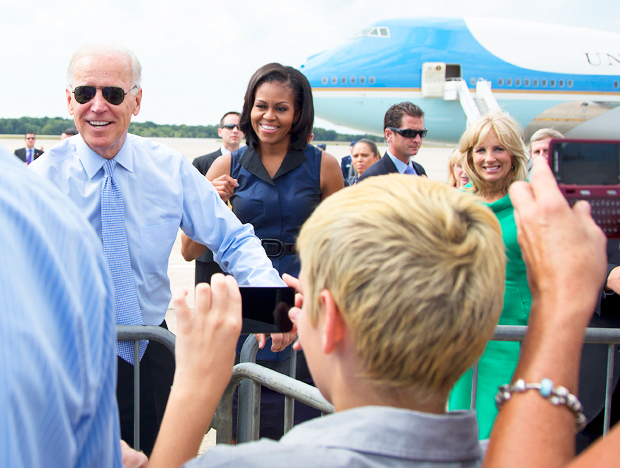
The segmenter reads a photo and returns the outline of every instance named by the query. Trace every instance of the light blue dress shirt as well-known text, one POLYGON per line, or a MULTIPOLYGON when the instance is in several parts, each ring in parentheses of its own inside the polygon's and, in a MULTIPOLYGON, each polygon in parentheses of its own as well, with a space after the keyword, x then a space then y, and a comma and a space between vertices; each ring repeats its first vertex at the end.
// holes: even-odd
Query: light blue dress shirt
MULTIPOLYGON (((168 261, 179 227, 191 238, 205 245, 214 252, 214 259, 241 284, 259 286, 284 284, 265 253, 251 225, 242 225, 229 208, 221 200, 213 186, 177 151, 147 139, 128 134, 123 146, 116 156, 115 179, 121 190, 125 205, 125 219, 130 259, 143 320, 146 325, 160 325, 164 319, 171 296, 169 280, 167 274, 168 261)), ((81 212, 86 216, 101 239, 101 183, 104 159, 85 144, 81 136, 77 135, 54 146, 31 164, 30 168, 50 181, 71 198, 81 212)))
POLYGON ((13 468, 62 467, 121 467, 118 413, 115 390, 116 382, 115 330, 112 286, 100 242, 92 228, 68 199, 49 183, 26 169, 22 162, 0 149, 0 355, 0 466, 13 468))
POLYGON ((400 174, 404 174, 405 171, 407 167, 410 167, 415 175, 419 175, 413 166, 410 159, 408 164, 403 163, 402 161, 393 155, 388 151, 386 151, 386 153, 390 158, 395 165, 400 174))

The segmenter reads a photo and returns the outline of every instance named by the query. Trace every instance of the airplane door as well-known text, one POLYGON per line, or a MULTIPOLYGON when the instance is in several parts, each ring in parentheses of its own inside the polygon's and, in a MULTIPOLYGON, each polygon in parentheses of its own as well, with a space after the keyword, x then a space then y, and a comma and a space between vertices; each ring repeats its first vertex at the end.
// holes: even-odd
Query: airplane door
POLYGON ((422 66, 421 92, 423 97, 434 97, 441 98, 444 94, 444 85, 446 77, 446 64, 439 62, 425 62, 422 66))

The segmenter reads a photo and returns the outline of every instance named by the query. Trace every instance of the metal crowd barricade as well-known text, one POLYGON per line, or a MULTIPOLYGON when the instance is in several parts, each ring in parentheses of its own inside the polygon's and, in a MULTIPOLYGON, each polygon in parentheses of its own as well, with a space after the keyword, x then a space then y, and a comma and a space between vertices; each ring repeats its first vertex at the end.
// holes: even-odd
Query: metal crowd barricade
POLYGON ((158 326, 128 325, 116 325, 117 341, 134 341, 134 449, 140 451, 140 370, 139 347, 139 341, 144 340, 157 341, 167 347, 174 356, 175 350, 175 335, 170 331, 158 326))
MULTIPOLYGON (((259 365, 255 363, 245 362, 236 365, 233 369, 233 374, 220 402, 216 413, 214 426, 217 431, 216 442, 232 444, 232 402, 235 388, 243 379, 250 380, 255 384, 259 384, 319 410, 325 414, 334 412, 333 406, 324 399, 318 389, 288 376, 259 365)), ((241 439, 241 427, 248 426, 254 440, 258 439, 259 418, 253 418, 252 414, 258 412, 260 407, 260 392, 249 415, 241 413, 241 406, 239 410, 238 443, 248 442, 241 439)), ((238 402, 241 404, 241 394, 238 402)))
MULTIPOLYGON (((608 434, 610 427, 611 402, 613 391, 613 374, 615 357, 614 353, 614 349, 616 345, 620 344, 620 329, 606 328, 587 328, 584 342, 590 344, 607 344, 608 350, 606 382, 604 416, 604 435, 608 434)), ((515 326, 502 325, 497 326, 491 341, 518 341, 521 347, 527 331, 527 326, 515 326)), ((478 363, 473 368, 471 399, 470 409, 476 409, 476 400, 478 373, 478 363)))
POLYGON ((284 419, 283 423, 285 434, 293 427, 294 411, 294 399, 321 411, 324 414, 333 412, 333 406, 327 402, 316 388, 295 379, 297 353, 291 348, 289 375, 285 375, 259 365, 255 363, 258 350, 258 343, 254 335, 249 335, 242 348, 240 356, 240 363, 233 368, 233 374, 230 382, 222 397, 215 416, 213 426, 217 429, 216 443, 232 443, 232 405, 234 390, 239 384, 237 442, 241 443, 259 439, 261 385, 285 395, 284 419))
MULTIPOLYGON (((289 375, 285 375, 259 365, 255 363, 258 345, 254 335, 249 335, 242 348, 239 364, 234 367, 232 377, 219 404, 212 424, 217 430, 216 443, 232 443, 232 405, 234 390, 239 384, 238 439, 240 443, 259 439, 260 413, 260 387, 264 386, 285 395, 284 433, 292 428, 294 412, 293 402, 296 400, 319 410, 324 414, 333 413, 334 407, 322 397, 318 389, 295 379, 296 353, 291 350, 289 375)), ((585 343, 607 344, 608 350, 604 419, 604 435, 609 431, 615 355, 614 349, 620 342, 620 329, 596 328, 587 328, 585 335, 585 343)), ((175 335, 169 331, 157 326, 139 326, 117 325, 117 339, 134 341, 134 357, 139 355, 139 340, 153 340, 162 343, 174 354, 175 342, 175 335)), ((140 368, 139 359, 134 359, 134 434, 135 449, 139 450, 140 420, 140 368)), ((522 344, 527 330, 526 326, 497 326, 491 341, 516 341, 522 344)), ((478 372, 478 364, 473 367, 471 408, 475 410, 478 372)))

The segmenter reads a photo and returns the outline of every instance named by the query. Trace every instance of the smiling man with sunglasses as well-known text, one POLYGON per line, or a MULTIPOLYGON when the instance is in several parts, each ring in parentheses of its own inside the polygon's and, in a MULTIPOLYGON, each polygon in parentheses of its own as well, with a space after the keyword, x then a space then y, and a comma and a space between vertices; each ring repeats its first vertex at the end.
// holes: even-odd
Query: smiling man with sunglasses
POLYGON ((391 106, 386 113, 384 119, 384 128, 385 138, 388 143, 388 149, 384 157, 374 164, 359 177, 358 183, 369 177, 392 173, 396 173, 426 176, 425 168, 410 159, 417 154, 422 144, 422 139, 426 136, 427 131, 424 125, 424 114, 421 108, 410 102, 403 102, 391 106))
MULTIPOLYGON (((117 324, 142 324, 166 327, 164 319, 171 296, 167 267, 171 250, 180 227, 188 236, 215 251, 215 260, 242 284, 265 285, 284 285, 250 226, 243 226, 222 201, 213 186, 178 152, 168 147, 128 133, 132 116, 138 115, 142 103, 141 66, 135 55, 122 47, 104 44, 92 44, 80 48, 71 59, 67 75, 66 99, 69 112, 73 116, 79 135, 60 142, 33 163, 30 168, 49 180, 70 197, 81 212, 88 218, 102 241, 115 292, 115 311, 117 324)), ((167 401, 174 372, 174 359, 160 343, 143 341, 140 346, 141 368, 141 448, 148 454, 152 448, 167 401)), ((117 392, 121 421, 121 436, 133 446, 133 360, 132 345, 122 341, 117 347, 119 373, 117 392)))

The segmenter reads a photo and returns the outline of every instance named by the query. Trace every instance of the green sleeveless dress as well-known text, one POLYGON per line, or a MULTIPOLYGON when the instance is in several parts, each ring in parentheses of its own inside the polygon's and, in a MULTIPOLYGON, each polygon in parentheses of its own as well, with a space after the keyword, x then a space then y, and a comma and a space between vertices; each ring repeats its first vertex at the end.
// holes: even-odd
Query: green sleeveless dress
MULTIPOLYGON (((503 311, 499 321, 499 325, 527 325, 531 304, 531 296, 527 281, 526 269, 517 240, 517 234, 513 208, 509 196, 507 195, 501 199, 488 205, 496 215, 500 223, 507 256, 506 281, 503 311)), ((485 439, 489 437, 497 413, 495 398, 499 386, 510 382, 518 361, 519 349, 519 342, 508 342, 490 341, 479 363, 478 386, 476 396, 476 408, 479 426, 479 439, 485 439)), ((449 410, 470 409, 471 397, 472 372, 470 368, 457 382, 451 393, 449 401, 449 410)))

